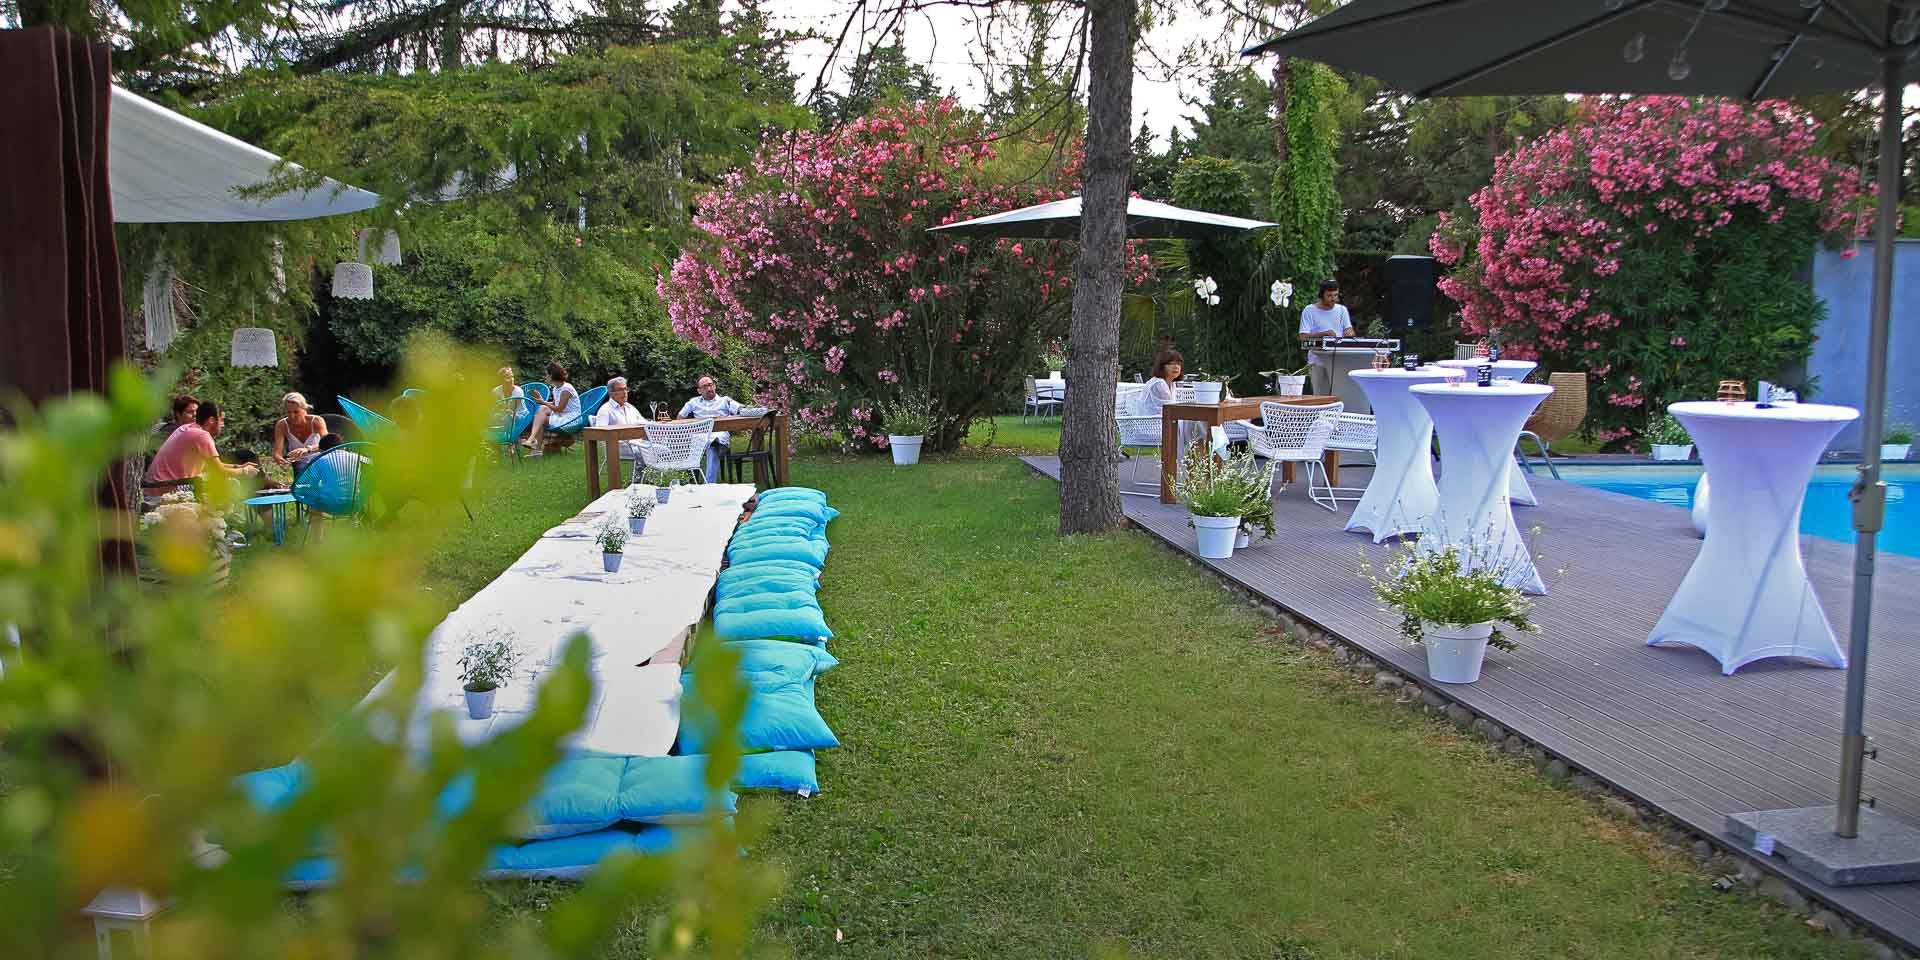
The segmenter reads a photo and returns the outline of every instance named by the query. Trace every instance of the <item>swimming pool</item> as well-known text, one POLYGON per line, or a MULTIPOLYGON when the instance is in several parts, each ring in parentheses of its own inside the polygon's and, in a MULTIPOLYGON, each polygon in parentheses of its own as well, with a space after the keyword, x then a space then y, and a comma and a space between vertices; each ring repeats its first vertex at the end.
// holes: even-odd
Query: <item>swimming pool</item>
MULTIPOLYGON (((1696 464, 1665 466, 1561 466, 1561 479, 1591 487, 1630 495, 1637 498, 1691 508, 1695 484, 1704 468, 1696 464)), ((1850 544, 1855 540, 1851 526, 1851 505, 1846 495, 1857 471, 1847 464, 1817 467, 1803 502, 1800 532, 1850 544)), ((1900 464, 1884 467, 1882 475, 1888 486, 1887 515, 1876 545, 1883 551, 1920 557, 1920 507, 1908 493, 1920 498, 1920 464, 1900 464)))

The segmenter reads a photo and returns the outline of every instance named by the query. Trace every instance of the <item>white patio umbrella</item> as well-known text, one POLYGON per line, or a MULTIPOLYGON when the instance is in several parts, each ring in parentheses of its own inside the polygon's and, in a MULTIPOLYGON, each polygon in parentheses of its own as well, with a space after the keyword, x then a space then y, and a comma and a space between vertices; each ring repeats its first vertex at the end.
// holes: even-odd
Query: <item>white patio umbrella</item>
MULTIPOLYGON (((1840 781, 1833 834, 1849 841, 1860 833, 1861 782, 1867 745, 1863 719, 1877 533, 1883 524, 1886 495, 1878 452, 1884 430, 1895 224, 1902 176, 1901 101, 1910 62, 1920 50, 1920 5, 1910 0, 1358 0, 1244 53, 1284 53, 1375 76, 1418 96, 1646 93, 1721 95, 1745 99, 1850 92, 1877 85, 1881 94, 1879 185, 1862 460, 1853 492, 1856 544, 1840 781)), ((1865 838, 1833 859, 1869 853, 1865 838)), ((1883 837, 1898 825, 1875 825, 1883 837)))
MULTIPOLYGON (((968 236, 1079 240, 1082 197, 1075 196, 1061 200, 1039 204, 931 228, 936 231, 968 236)), ((1126 232, 1128 239, 1197 239, 1246 230, 1270 228, 1278 224, 1188 209, 1140 198, 1130 198, 1128 202, 1126 232)))

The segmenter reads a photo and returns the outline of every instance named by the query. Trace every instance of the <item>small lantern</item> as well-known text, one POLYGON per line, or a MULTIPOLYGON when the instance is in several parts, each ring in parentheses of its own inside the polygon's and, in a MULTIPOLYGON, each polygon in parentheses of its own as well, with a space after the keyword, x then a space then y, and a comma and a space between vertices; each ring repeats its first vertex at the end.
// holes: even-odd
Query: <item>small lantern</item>
POLYGON ((1484 359, 1490 357, 1490 345, 1487 339, 1483 339, 1475 345, 1475 350, 1474 354, 1475 358, 1484 359))
POLYGON ((122 957, 143 957, 151 955, 151 920, 166 907, 164 903, 144 891, 127 887, 107 887, 80 912, 93 919, 99 960, 113 960, 115 943, 126 943, 130 949, 122 957))
POLYGON ((232 334, 230 360, 233 367, 277 367, 277 344, 274 332, 269 328, 245 327, 235 329, 232 334))
POLYGON ((1388 353, 1384 351, 1375 351, 1372 356, 1371 363, 1372 369, 1377 370, 1386 370, 1389 366, 1389 360, 1388 353))
POLYGON ((359 259, 365 262, 396 267, 402 263, 402 255, 399 236, 396 231, 390 229, 383 232, 377 248, 369 250, 374 238, 372 228, 364 228, 357 233, 357 249, 359 259))
POLYGON ((332 294, 335 298, 367 300, 373 298, 373 275, 369 265, 357 262, 338 262, 335 267, 332 284, 332 294))
POLYGON ((1744 380, 1721 380, 1718 389, 1718 398, 1721 403, 1736 404, 1744 401, 1747 395, 1744 380))

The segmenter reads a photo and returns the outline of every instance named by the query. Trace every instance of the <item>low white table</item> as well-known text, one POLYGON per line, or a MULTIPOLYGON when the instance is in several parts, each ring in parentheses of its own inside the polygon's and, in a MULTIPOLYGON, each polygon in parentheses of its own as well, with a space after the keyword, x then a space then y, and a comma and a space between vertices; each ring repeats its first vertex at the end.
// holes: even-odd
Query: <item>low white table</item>
POLYGON ((1711 519, 1699 554, 1648 639, 1649 645, 1690 645, 1715 656, 1726 675, 1762 658, 1789 657, 1844 668, 1847 660, 1806 576, 1800 551, 1799 524, 1804 494, 1819 457, 1832 437, 1859 413, 1851 407, 1800 403, 1761 410, 1751 402, 1732 404, 1704 401, 1672 404, 1667 410, 1689 431, 1698 447, 1712 491, 1711 519))
POLYGON ((1409 372, 1401 368, 1357 370, 1348 374, 1366 395, 1376 416, 1377 431, 1376 468, 1345 529, 1370 532, 1375 544, 1394 536, 1417 533, 1437 507, 1439 497, 1432 470, 1431 447, 1434 425, 1425 408, 1408 391, 1414 385, 1444 382, 1447 373, 1433 366, 1409 372))
POLYGON ((1485 387, 1474 385, 1420 384, 1408 391, 1427 411, 1439 436, 1443 458, 1438 486, 1439 503, 1419 531, 1418 549, 1425 554, 1452 547, 1461 549, 1465 568, 1497 567, 1505 571, 1504 582, 1532 594, 1545 594, 1544 584, 1513 518, 1508 497, 1509 475, 1513 468, 1513 449, 1526 419, 1552 391, 1545 385, 1508 383, 1485 387))
MULTIPOLYGON (((1478 368, 1492 362, 1495 378, 1508 377, 1517 382, 1525 380, 1537 367, 1537 362, 1532 360, 1503 359, 1491 362, 1485 358, 1469 358, 1465 359, 1445 359, 1436 362, 1438 366, 1466 370, 1470 383, 1476 378, 1478 368)), ((1516 464, 1509 472, 1509 498, 1512 502, 1532 506, 1538 506, 1538 499, 1532 490, 1524 471, 1516 464)))

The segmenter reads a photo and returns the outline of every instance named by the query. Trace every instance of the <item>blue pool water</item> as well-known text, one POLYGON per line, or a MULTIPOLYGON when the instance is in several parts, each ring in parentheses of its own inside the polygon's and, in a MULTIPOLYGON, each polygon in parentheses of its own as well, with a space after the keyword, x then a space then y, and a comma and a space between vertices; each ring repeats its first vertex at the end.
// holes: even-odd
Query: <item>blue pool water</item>
MULTIPOLYGON (((1572 466, 1560 468, 1562 480, 1691 509, 1695 484, 1703 468, 1698 465, 1653 466, 1572 466)), ((1851 544, 1854 540, 1847 492, 1857 471, 1851 466, 1824 466, 1817 468, 1803 501, 1800 532, 1851 544)), ((1888 465, 1882 472, 1888 487, 1887 521, 1876 542, 1881 551, 1920 557, 1920 503, 1920 465, 1888 465)))

